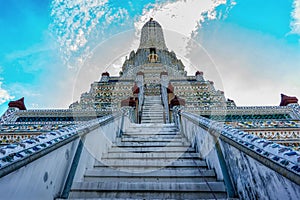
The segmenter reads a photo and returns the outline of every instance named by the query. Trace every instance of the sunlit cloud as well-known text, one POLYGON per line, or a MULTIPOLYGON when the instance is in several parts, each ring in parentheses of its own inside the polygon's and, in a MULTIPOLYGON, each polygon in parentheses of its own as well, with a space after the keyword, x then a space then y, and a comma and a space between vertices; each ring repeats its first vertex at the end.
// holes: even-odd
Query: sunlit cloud
MULTIPOLYGON (((193 74, 198 70, 205 70, 199 67, 199 65, 209 65, 210 69, 213 74, 218 74, 214 65, 213 61, 205 50, 198 41, 194 40, 202 28, 202 24, 207 23, 213 20, 218 20, 225 19, 232 8, 236 5, 235 1, 217 0, 205 0, 201 1, 193 0, 177 0, 179 1, 150 5, 144 9, 143 13, 140 17, 138 21, 135 22, 136 35, 140 37, 140 31, 145 22, 149 20, 152 17, 160 23, 164 29, 165 37, 168 48, 176 53, 177 57, 183 61, 186 70, 189 75, 193 74), (193 57, 196 51, 197 53, 196 57, 201 57, 199 62, 194 62, 193 57), (224 9, 218 9, 221 5, 224 9)), ((212 76, 213 80, 217 82, 218 89, 223 89, 219 76, 212 76)))
POLYGON ((294 0, 293 6, 293 10, 291 14, 293 21, 292 19, 291 25, 292 33, 299 34, 300 36, 300 0, 294 0))
MULTIPOLYGON (((217 14, 216 8, 221 5, 227 5, 229 1, 223 0, 205 0, 201 1, 197 0, 178 0, 178 1, 159 4, 149 5, 144 9, 143 13, 135 24, 136 30, 141 30, 144 23, 152 17, 159 22, 164 25, 164 29, 175 31, 186 36, 192 36, 193 32, 197 31, 199 24, 203 23, 206 19, 211 20, 216 19, 218 15, 217 14)), ((231 6, 236 5, 233 3, 228 4, 231 6)))
POLYGON ((187 62, 183 61, 186 66, 189 62, 188 55, 191 49, 190 45, 193 38, 193 36, 197 35, 198 31, 201 30, 201 24, 209 21, 218 19, 225 18, 230 9, 235 5, 235 1, 217 0, 205 0, 201 1, 195 0, 179 0, 174 2, 168 2, 159 4, 149 5, 144 9, 142 15, 138 18, 140 19, 134 23, 135 27, 137 36, 140 37, 140 31, 145 22, 152 17, 160 23, 165 31, 165 35, 167 46, 172 46, 174 51, 183 58, 187 59, 187 62), (220 5, 224 5, 226 8, 225 12, 222 13, 217 11, 217 9, 220 5), (180 35, 177 41, 171 41, 168 45, 168 39, 173 38, 175 34, 180 35))
POLYGON ((63 59, 68 67, 80 67, 83 63, 85 59, 89 54, 93 46, 91 47, 92 40, 96 38, 104 39, 105 30, 111 23, 120 22, 121 19, 128 19, 128 13, 126 9, 122 8, 112 8, 108 6, 108 0, 90 0, 80 1, 82 0, 72 1, 54 0, 52 3, 52 8, 51 17, 53 18, 53 22, 50 27, 56 36, 61 50, 63 59))
POLYGON ((14 96, 10 95, 8 91, 2 88, 2 83, 3 85, 2 79, 0 79, 0 105, 6 102, 15 98, 14 96))

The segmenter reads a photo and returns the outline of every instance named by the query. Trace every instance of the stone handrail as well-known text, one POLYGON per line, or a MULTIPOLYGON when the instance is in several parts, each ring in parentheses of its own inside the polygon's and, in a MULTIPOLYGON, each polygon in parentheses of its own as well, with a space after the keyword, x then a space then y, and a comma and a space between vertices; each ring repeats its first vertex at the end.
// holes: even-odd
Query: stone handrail
POLYGON ((55 149, 72 141, 82 136, 99 127, 104 124, 121 117, 123 115, 119 112, 114 114, 91 120, 84 123, 61 128, 57 130, 46 133, 33 138, 24 140, 19 143, 15 144, 11 144, 0 148, 0 178, 19 168, 48 153, 55 149), (21 164, 17 164, 24 160, 26 161, 21 164), (33 156, 39 153, 38 157, 33 156))
MULTIPOLYGON (((268 167, 274 170, 283 176, 289 179, 298 184, 300 184, 300 152, 292 150, 292 149, 279 144, 274 143, 265 139, 262 139, 254 135, 238 130, 226 125, 191 113, 183 112, 179 110, 174 109, 173 112, 199 126, 215 137, 219 137, 222 141, 226 142, 250 156, 259 161, 268 167)), ((179 121, 176 123, 180 123, 179 121)))
POLYGON ((144 86, 141 86, 139 87, 140 91, 138 95, 139 104, 138 105, 138 112, 141 112, 142 111, 142 107, 144 102, 144 86))
POLYGON ((165 88, 162 84, 161 87, 162 95, 161 93, 163 105, 165 110, 164 114, 165 114, 166 123, 169 123, 170 122, 169 117, 169 108, 168 99, 168 95, 166 87, 165 88))

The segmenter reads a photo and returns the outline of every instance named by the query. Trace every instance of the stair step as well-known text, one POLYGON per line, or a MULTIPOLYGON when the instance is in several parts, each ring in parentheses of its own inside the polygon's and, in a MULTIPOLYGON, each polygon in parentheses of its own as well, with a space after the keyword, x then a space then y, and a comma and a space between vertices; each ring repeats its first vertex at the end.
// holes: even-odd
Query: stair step
POLYGON ((146 116, 151 117, 149 116, 158 118, 160 117, 163 118, 163 112, 154 112, 148 111, 150 112, 143 112, 141 117, 148 117, 146 116))
POLYGON ((180 182, 169 182, 171 183, 165 182, 75 182, 72 186, 72 191, 69 198, 100 198, 104 197, 107 198, 114 198, 118 197, 127 198, 143 198, 148 199, 159 198, 163 199, 170 198, 180 199, 185 198, 192 198, 196 199, 203 198, 211 198, 220 197, 225 198, 226 196, 225 187, 223 182, 202 182, 198 183, 180 182))
POLYGON ((145 116, 141 118, 141 121, 149 121, 150 124, 152 120, 153 122, 152 123, 156 122, 157 121, 163 121, 163 118, 161 117, 157 117, 145 116))
POLYGON ((160 116, 159 117, 153 116, 152 116, 146 115, 148 116, 143 116, 142 115, 141 120, 148 121, 152 121, 150 120, 155 121, 163 121, 164 118, 160 116))
POLYGON ((181 142, 184 140, 180 137, 181 138, 177 137, 173 138, 155 137, 124 137, 120 140, 123 142, 181 142))
MULTIPOLYGON (((104 176, 106 177, 90 176, 85 176, 84 179, 84 181, 89 181, 87 182, 96 181, 100 179, 102 180, 100 181, 112 181, 116 182, 121 181, 138 182, 142 182, 146 181, 153 182, 157 181, 162 182, 196 182, 213 181, 217 181, 216 177, 211 176, 207 177, 188 176, 176 177, 141 177, 129 176, 125 176, 117 177, 119 176, 114 177, 104 176)), ((135 172, 133 173, 137 174, 139 173, 135 172)))
POLYGON ((102 158, 105 159, 171 159, 175 158, 175 159, 180 157, 181 158, 193 158, 197 159, 199 158, 199 154, 197 153, 189 153, 179 152, 175 153, 171 152, 159 152, 143 153, 125 152, 123 153, 107 153, 103 154, 102 158))
MULTIPOLYGON (((196 199, 198 200, 217 200, 215 199, 220 200, 239 200, 238 198, 234 198, 220 197, 218 193, 218 198, 217 195, 215 197, 209 198, 204 198, 202 197, 201 199, 199 198, 196 199)), ((137 200, 146 199, 144 198, 135 198, 131 197, 129 198, 125 198, 119 197, 121 198, 115 198, 115 197, 112 199, 117 200, 137 200)), ((113 198, 88 198, 88 199, 89 199, 94 200, 110 200, 113 198)), ((87 199, 87 198, 71 198, 73 200, 87 200, 87 199)), ((164 198, 164 200, 173 200, 176 198, 164 198)), ((162 200, 158 198, 157 198, 153 197, 155 198, 151 198, 151 200, 162 200)), ((56 198, 54 199, 57 200, 64 200, 66 199, 56 198)), ((177 199, 182 199, 182 197, 178 196, 177 199)), ((187 197, 184 198, 187 199, 187 197)))
POLYGON ((147 105, 145 106, 143 106, 143 112, 147 111, 148 112, 154 111, 158 112, 163 113, 164 110, 162 104, 161 106, 147 105))
MULTIPOLYGON (((145 161, 134 160, 134 162, 130 163, 128 162, 130 161, 122 160, 126 163, 126 166, 147 167, 166 167, 164 166, 171 167, 191 167, 195 166, 200 167, 207 167, 205 160, 198 159, 194 160, 190 159, 182 159, 180 158, 176 160, 172 159, 161 162, 155 162, 152 160, 148 160, 150 161, 146 163, 145 161)), ((95 165, 93 166, 98 167, 110 166, 112 165, 107 165, 107 163, 103 164, 103 163, 99 161, 95 161, 95 165)), ((114 164, 116 165, 114 166, 125 166, 125 165, 120 165, 123 164, 119 162, 114 164)))
POLYGON ((154 137, 181 137, 181 134, 178 132, 172 131, 174 132, 151 132, 153 133, 149 132, 131 132, 125 131, 122 136, 125 137, 149 137, 153 136, 154 137))
POLYGON ((80 200, 84 199, 85 200, 90 199, 95 200, 102 199, 100 200, 109 199, 119 200, 117 199, 126 200, 131 200, 135 199, 142 200, 148 199, 155 200, 159 200, 163 199, 166 200, 183 199, 212 200, 217 200, 221 199, 224 200, 228 200, 227 195, 225 192, 204 192, 198 191, 200 192, 166 192, 128 192, 124 191, 114 192, 104 192, 106 193, 96 191, 85 193, 87 192, 79 191, 75 191, 70 194, 70 199, 76 200, 80 200))
POLYGON ((84 177, 84 181, 113 181, 144 182, 158 181, 169 182, 195 182, 212 181, 216 181, 215 172, 212 170, 199 169, 195 168, 183 170, 177 168, 173 169, 167 168, 163 168, 157 171, 143 172, 138 173, 134 172, 129 172, 108 168, 103 169, 99 169, 87 170, 84 177))
POLYGON ((163 106, 162 105, 154 104, 155 105, 151 104, 152 105, 148 104, 150 105, 144 105, 143 107, 143 111, 158 111, 163 112, 163 106))
MULTIPOLYGON (((106 158, 101 160, 105 165, 113 167, 115 166, 130 167, 163 167, 167 166, 172 165, 177 158, 164 158, 146 159, 138 159, 140 158, 127 160, 115 158, 116 159, 108 159, 106 158)), ((186 159, 179 159, 184 161, 186 159)), ((193 162, 195 165, 194 161, 193 162)), ((188 160, 187 158, 186 160, 188 160)), ((206 166, 206 163, 205 164, 206 166)))
POLYGON ((144 101, 143 108, 147 106, 150 107, 150 106, 157 107, 163 107, 161 100, 154 100, 156 101, 150 100, 152 101, 144 101))
POLYGON ((148 152, 162 151, 167 152, 195 152, 195 149, 193 148, 189 148, 189 146, 183 147, 164 147, 160 148, 156 147, 128 147, 130 148, 125 147, 121 148, 115 146, 112 148, 110 148, 108 152, 116 152, 114 153, 121 152, 137 152, 141 153, 148 152))
POLYGON ((158 124, 155 128, 153 125, 154 124, 150 124, 144 125, 146 124, 139 124, 144 126, 146 127, 129 127, 125 130, 127 131, 136 132, 142 132, 140 131, 147 132, 152 132, 156 131, 167 132, 178 131, 178 128, 176 127, 159 127, 159 126, 158 124), (149 125, 148 127, 146 126, 149 125))
POLYGON ((154 111, 158 113, 163 113, 163 106, 157 106, 149 105, 145 105, 147 106, 143 106, 143 112, 147 111, 148 112, 153 112, 151 111, 155 112, 154 111))
POLYGON ((163 106, 160 101, 158 102, 145 102, 143 105, 143 109, 149 108, 153 108, 156 109, 161 108, 159 109, 163 108, 163 106))
POLYGON ((159 118, 163 118, 163 113, 156 113, 150 112, 152 113, 148 112, 150 113, 146 112, 143 112, 141 117, 143 118, 144 117, 152 117, 159 118))
POLYGON ((178 128, 176 127, 171 126, 169 127, 164 127, 160 125, 162 124, 138 124, 141 126, 132 126, 132 125, 126 129, 129 131, 147 131, 152 130, 150 131, 154 130, 167 131, 171 131, 178 130, 178 128))
POLYGON ((130 139, 143 139, 141 140, 150 139, 158 139, 158 140, 162 139, 166 140, 167 139, 171 140, 174 139, 182 139, 182 136, 180 134, 166 135, 167 134, 163 135, 140 135, 134 134, 136 135, 123 134, 122 137, 122 141, 124 141, 130 139))
POLYGON ((150 111, 148 112, 144 112, 142 113, 142 117, 149 116, 157 117, 161 117, 164 115, 161 113, 164 113, 160 111, 158 112, 154 112, 150 111))
POLYGON ((125 145, 122 143, 114 143, 111 147, 111 149, 118 149, 126 151, 127 150, 135 150, 140 151, 138 150, 153 151, 164 151, 168 152, 170 150, 168 149, 173 149, 175 152, 177 148, 179 150, 184 149, 188 149, 190 146, 190 144, 182 145, 181 143, 180 145, 174 144, 171 143, 171 144, 163 146, 162 145, 152 144, 151 145, 147 144, 143 146, 144 145, 135 145, 137 146, 131 145, 125 145))
POLYGON ((127 137, 138 138, 183 138, 181 134, 177 131, 168 132, 164 131, 163 132, 159 131, 147 132, 135 132, 125 131, 122 135, 122 137, 129 138, 127 137))
POLYGON ((130 124, 130 127, 135 128, 135 127, 142 128, 176 128, 176 125, 173 123, 164 124, 158 125, 154 125, 148 124, 149 125, 136 124, 132 124, 134 123, 130 124))
POLYGON ((189 146, 190 144, 186 142, 123 142, 114 144, 115 146, 122 147, 163 147, 168 146, 166 147, 171 147, 175 146, 176 147, 189 146))
POLYGON ((144 115, 143 114, 142 119, 163 119, 163 116, 162 115, 158 116, 152 115, 144 115))
POLYGON ((179 168, 196 167, 200 168, 207 167, 207 165, 205 161, 200 159, 195 160, 189 159, 181 159, 173 160, 175 159, 159 161, 149 159, 147 160, 135 160, 120 162, 114 162, 110 160, 109 160, 104 163, 100 162, 101 161, 96 161, 94 167, 108 167, 106 166, 115 167, 126 167, 145 168, 157 168, 166 167, 179 168))
POLYGON ((164 134, 168 135, 172 134, 176 134, 180 132, 179 131, 178 129, 162 129, 156 128, 158 129, 152 129, 151 131, 151 128, 145 128, 145 130, 142 130, 138 128, 134 129, 135 128, 129 128, 124 131, 124 133, 136 134, 134 133, 141 135, 151 135, 164 134))
POLYGON ((155 118, 159 118, 157 119, 163 118, 163 114, 161 113, 158 115, 157 115, 150 113, 142 113, 142 118, 149 117, 147 118, 152 118, 150 117, 155 118))
POLYGON ((150 123, 154 123, 159 122, 163 123, 163 118, 160 117, 160 118, 151 117, 147 116, 148 117, 143 117, 142 116, 141 121, 145 121, 150 123))
POLYGON ((216 191, 221 192, 225 192, 225 187, 223 182, 215 182, 193 183, 170 183, 148 182, 135 183, 129 182, 74 182, 72 186, 72 190, 79 190, 102 191, 109 191, 116 192, 117 190, 124 191, 130 191, 134 192, 139 191, 151 191, 164 192, 169 191, 196 192, 203 191, 207 192, 216 191))
POLYGON ((157 123, 159 124, 163 123, 163 119, 143 119, 142 118, 141 123, 155 123, 153 124, 157 123))
POLYGON ((146 111, 152 111, 161 112, 162 113, 163 112, 162 108, 164 107, 162 106, 156 106, 150 105, 146 105, 144 106, 143 107, 143 112, 146 111))

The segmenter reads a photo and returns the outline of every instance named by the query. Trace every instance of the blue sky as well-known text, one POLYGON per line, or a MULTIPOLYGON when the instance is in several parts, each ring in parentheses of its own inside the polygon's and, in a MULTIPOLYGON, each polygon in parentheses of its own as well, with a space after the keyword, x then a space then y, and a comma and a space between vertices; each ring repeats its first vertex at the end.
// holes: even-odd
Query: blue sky
MULTIPOLYGON (((108 40, 118 34, 128 30, 137 35, 144 22, 153 16, 166 29, 182 35, 191 41, 195 41, 203 47, 213 60, 215 66, 204 65, 188 42, 183 42, 179 52, 189 62, 196 66, 197 70, 204 71, 205 78, 215 81, 217 89, 224 90, 227 98, 234 99, 238 105, 278 105, 280 100, 280 93, 300 97, 300 0, 294 0, 214 0, 149 0, 133 1, 91 0, 74 1, 46 0, 41 1, 29 0, 15 0, 5 1, 1 0, 0 8, 0 113, 4 112, 9 101, 24 97, 27 108, 67 108, 70 103, 77 100, 81 92, 88 91, 90 83, 98 79, 107 66, 101 65, 88 69, 85 62, 87 57, 99 43, 108 40)), ((125 52, 134 46, 129 43, 125 49, 119 52, 125 52)), ((105 51, 121 48, 117 46, 106 47, 105 51)), ((132 42, 136 44, 138 40, 133 38, 132 42)), ((125 43, 125 37, 119 37, 125 43)), ((176 47, 170 44, 176 53, 176 47)), ((188 72, 194 73, 195 69, 188 72)))

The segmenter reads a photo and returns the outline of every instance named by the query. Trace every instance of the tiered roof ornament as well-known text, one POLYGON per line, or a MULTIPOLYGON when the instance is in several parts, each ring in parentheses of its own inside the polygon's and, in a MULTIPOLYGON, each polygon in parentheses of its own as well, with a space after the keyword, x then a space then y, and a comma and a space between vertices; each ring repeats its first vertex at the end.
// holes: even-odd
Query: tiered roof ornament
POLYGON ((18 108, 20 110, 26 110, 26 107, 24 101, 24 97, 23 97, 18 100, 14 101, 10 101, 8 104, 9 107, 12 108, 18 108))
POLYGON ((290 104, 296 104, 298 103, 298 99, 295 97, 288 96, 283 94, 281 94, 281 99, 280 106, 286 106, 290 104))

